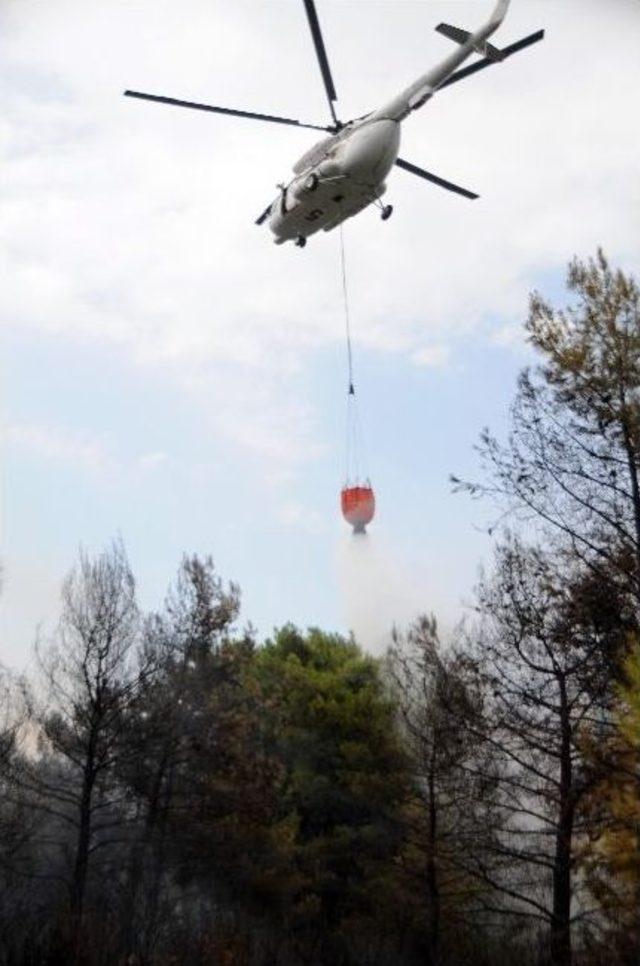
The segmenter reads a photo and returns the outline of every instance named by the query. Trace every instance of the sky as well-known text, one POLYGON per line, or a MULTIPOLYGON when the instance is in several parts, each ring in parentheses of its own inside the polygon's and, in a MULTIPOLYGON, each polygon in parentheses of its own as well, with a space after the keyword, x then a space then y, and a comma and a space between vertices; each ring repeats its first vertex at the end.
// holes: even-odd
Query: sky
MULTIPOLYGON (((590 256, 601 244, 615 263, 637 272, 639 212, 640 4, 637 0, 516 0, 494 42, 503 46, 544 26, 546 41, 441 93, 403 124, 401 156, 480 193, 472 203, 395 170, 387 180, 394 216, 384 224, 372 207, 344 226, 359 405, 378 511, 365 552, 353 543, 337 509, 344 468, 346 365, 337 232, 315 235, 304 250, 273 244, 267 228, 252 224, 298 158, 312 145, 315 133, 124 99, 125 88, 327 123, 327 105, 301 1, 291 0, 3 0, 0 4, 1 169, 0 312, 2 347, 2 610, 0 661, 17 669, 28 665, 35 636, 52 633, 58 611, 60 582, 82 547, 94 553, 120 535, 130 556, 143 608, 159 608, 184 552, 211 553, 221 574, 243 588, 243 616, 263 636, 286 621, 360 633, 374 649, 392 624, 429 609, 451 624, 469 607, 480 562, 490 560, 491 542, 484 530, 491 510, 452 492, 447 475, 475 476, 474 442, 483 426, 505 433, 517 372, 532 361, 521 333, 533 287, 561 305, 566 262, 575 254, 590 256)), ((449 52, 450 42, 432 30, 441 20, 472 29, 487 16, 490 0, 316 0, 344 120, 375 108, 449 52)))

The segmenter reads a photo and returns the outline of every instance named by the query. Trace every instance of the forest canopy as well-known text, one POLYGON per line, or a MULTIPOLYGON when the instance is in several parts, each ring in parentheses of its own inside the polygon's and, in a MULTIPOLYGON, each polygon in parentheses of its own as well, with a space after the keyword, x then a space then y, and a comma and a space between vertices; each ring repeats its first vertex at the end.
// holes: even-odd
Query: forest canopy
POLYGON ((474 612, 443 640, 428 604, 409 627, 390 629, 386 656, 373 658, 352 637, 284 624, 263 642, 241 622, 241 590, 218 575, 212 558, 185 554, 159 613, 143 613, 124 545, 118 540, 93 556, 83 552, 63 583, 59 628, 37 648, 37 674, 25 681, 5 670, 0 673, 0 960, 4 966, 109 966, 349 964, 473 966, 632 966, 640 956, 640 293, 634 278, 612 267, 601 251, 592 260, 572 260, 567 274, 568 304, 558 309, 534 292, 524 330, 537 360, 517 381, 507 440, 482 432, 477 480, 452 479, 455 488, 485 501, 502 521, 494 530, 494 559, 477 586, 474 612))

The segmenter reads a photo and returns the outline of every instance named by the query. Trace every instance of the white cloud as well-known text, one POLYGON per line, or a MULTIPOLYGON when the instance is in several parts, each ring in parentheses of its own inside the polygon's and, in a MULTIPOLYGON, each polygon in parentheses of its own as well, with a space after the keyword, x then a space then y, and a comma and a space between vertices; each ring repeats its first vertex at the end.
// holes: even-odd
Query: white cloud
MULTIPOLYGON (((343 339, 336 235, 314 237, 304 251, 273 246, 268 233, 251 224, 297 156, 308 147, 308 133, 125 100, 119 95, 126 86, 314 119, 325 115, 321 85, 300 4, 189 0, 179 8, 168 0, 55 1, 5 6, 5 202, 0 234, 7 270, 0 294, 4 324, 71 340, 109 343, 138 364, 159 369, 201 403, 215 431, 253 453, 270 479, 285 480, 323 451, 304 384, 316 350, 334 346, 343 339)), ((485 334, 488 317, 502 319, 505 333, 522 317, 527 290, 545 273, 557 270, 574 251, 589 254, 601 242, 616 260, 636 258, 639 128, 630 121, 638 110, 640 23, 635 6, 628 1, 551 4, 531 1, 514 5, 499 41, 506 43, 540 26, 548 26, 548 40, 504 64, 443 93, 405 125, 402 155, 482 192, 482 200, 470 204, 398 171, 390 177, 388 196, 397 212, 384 226, 371 209, 348 225, 346 234, 355 345, 409 358, 421 365, 444 365, 460 339, 485 334)), ((473 26, 488 3, 371 4, 366 37, 361 30, 362 4, 319 4, 345 117, 371 107, 443 54, 447 44, 431 30, 440 18, 473 26)), ((80 460, 100 459, 89 443, 80 460)))
POLYGON ((442 368, 446 366, 450 360, 451 350, 450 346, 443 344, 434 344, 423 348, 413 353, 412 360, 416 365, 424 367, 442 368))
MULTIPOLYGON (((158 374, 169 393, 179 388, 207 418, 214 443, 232 441, 246 453, 273 515, 287 528, 320 533, 325 525, 306 504, 307 492, 296 479, 307 464, 324 460, 327 420, 313 408, 315 367, 343 350, 338 234, 315 236, 304 250, 273 246, 268 232, 252 224, 315 134, 126 100, 120 94, 127 87, 322 122, 328 111, 300 0, 182 0, 6 0, 0 6, 0 61, 3 209, 0 224, 0 324, 41 344, 92 344, 158 374)), ((405 124, 401 156, 482 193, 473 204, 397 171, 391 174, 387 197, 396 211, 384 225, 373 208, 347 224, 345 231, 355 350, 367 347, 393 366, 403 360, 429 366, 452 364, 465 340, 490 340, 518 351, 528 289, 553 278, 573 253, 588 254, 602 243, 613 259, 637 269, 640 30, 637 0, 518 0, 496 41, 505 44, 545 25, 546 42, 439 95, 405 124)), ((434 0, 420 4, 317 0, 337 87, 341 117, 356 116, 387 99, 450 48, 432 29, 441 20, 473 28, 493 0, 434 0)), ((206 479, 208 454, 187 446, 179 456, 156 449, 125 454, 117 421, 108 437, 92 434, 90 405, 77 418, 87 431, 47 424, 48 415, 14 418, 4 445, 47 464, 57 463, 125 493, 154 474, 170 474, 188 494, 188 474, 206 479)), ((366 642, 379 647, 393 620, 407 620, 421 607, 443 608, 460 567, 456 559, 438 592, 441 560, 423 575, 418 562, 406 569, 383 549, 384 566, 372 561, 363 594, 346 600, 347 617, 366 642)), ((31 642, 34 623, 56 613, 59 575, 69 563, 64 549, 43 565, 40 561, 56 542, 54 524, 46 517, 50 532, 35 534, 31 561, 6 551, 5 639, 31 642)), ((174 524, 181 537, 196 530, 181 517, 174 524)), ((15 546, 30 544, 19 520, 15 546)), ((107 501, 120 520, 123 503, 107 501)), ((63 521, 72 541, 74 521, 63 521)))
POLYGON ((144 475, 157 470, 168 462, 168 454, 158 451, 142 453, 130 460, 118 456, 110 442, 103 438, 92 438, 85 434, 61 426, 17 423, 8 423, 0 433, 0 439, 6 445, 34 457, 40 461, 58 464, 89 475, 103 482, 120 483, 131 480, 133 474, 144 475))
POLYGON ((42 460, 66 464, 93 474, 103 474, 111 470, 114 464, 103 441, 87 439, 58 427, 35 425, 13 424, 7 426, 2 434, 6 443, 29 453, 42 460))
POLYGON ((169 456, 163 452, 157 451, 153 452, 145 453, 138 457, 137 464, 140 469, 144 471, 154 470, 156 468, 167 462, 169 456))
POLYGON ((526 343, 526 334, 519 322, 511 322, 506 324, 499 326, 492 331, 490 335, 490 341, 495 345, 507 348, 518 349, 523 350, 526 343))
POLYGON ((277 516, 279 522, 293 529, 314 535, 320 533, 325 529, 326 523, 317 513, 298 501, 290 500, 284 502, 278 507, 277 516))

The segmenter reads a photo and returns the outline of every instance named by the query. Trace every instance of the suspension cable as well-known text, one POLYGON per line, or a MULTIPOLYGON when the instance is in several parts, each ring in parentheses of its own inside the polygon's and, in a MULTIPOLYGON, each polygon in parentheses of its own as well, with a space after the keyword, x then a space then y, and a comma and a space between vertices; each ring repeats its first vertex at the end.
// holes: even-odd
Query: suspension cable
POLYGON ((348 371, 348 391, 347 396, 345 480, 357 483, 364 479, 366 474, 365 465, 364 443, 356 396, 354 374, 354 361, 351 332, 351 319, 348 294, 345 251, 343 228, 341 223, 340 228, 340 252, 342 287, 343 300, 345 316, 345 329, 348 371))
POLYGON ((349 305, 348 296, 346 273, 345 248, 344 243, 343 226, 341 223, 339 227, 340 233, 340 241, 341 263, 342 286, 345 316, 345 324, 347 351, 348 369, 348 395, 355 396, 355 391, 353 371, 353 359, 351 338, 349 305))

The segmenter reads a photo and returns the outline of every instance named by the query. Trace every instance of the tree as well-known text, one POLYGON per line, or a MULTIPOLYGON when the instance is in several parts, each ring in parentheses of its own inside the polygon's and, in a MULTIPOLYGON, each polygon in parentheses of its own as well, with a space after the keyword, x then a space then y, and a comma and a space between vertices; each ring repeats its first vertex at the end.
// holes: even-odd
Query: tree
MULTIPOLYGON (((132 751, 120 776, 136 802, 139 819, 131 852, 123 898, 124 950, 146 959, 152 955, 169 923, 177 929, 176 897, 182 894, 208 911, 206 930, 213 930, 219 943, 224 918, 238 913, 234 901, 241 893, 248 915, 257 889, 258 868, 268 846, 274 802, 272 787, 278 768, 265 751, 262 736, 264 719, 259 692, 251 683, 254 644, 251 632, 238 632, 235 625, 239 610, 239 591, 235 585, 224 586, 210 557, 185 556, 162 613, 150 616, 145 625, 141 661, 152 663, 157 671, 143 686, 128 714, 127 739, 132 751)), ((181 956, 186 956, 183 938, 181 956)))
MULTIPOLYGON (((571 261, 566 283, 573 300, 565 309, 555 309, 537 293, 532 294, 526 330, 542 364, 521 374, 512 413, 509 441, 501 443, 486 429, 478 445, 486 472, 485 481, 455 484, 475 496, 490 495, 505 513, 545 543, 544 565, 528 566, 531 600, 520 592, 520 602, 513 596, 518 580, 497 581, 503 592, 483 601, 495 615, 505 609, 504 622, 516 628, 533 619, 544 632, 540 640, 556 662, 561 637, 545 627, 544 613, 566 631, 563 653, 580 667, 589 652, 588 673, 569 676, 579 685, 579 700, 553 700, 547 710, 572 750, 565 753, 558 791, 565 802, 565 825, 552 866, 554 878, 554 955, 570 955, 570 908, 576 809, 586 802, 581 789, 576 802, 575 766, 580 764, 580 781, 586 754, 574 730, 573 709, 590 704, 582 723, 602 749, 610 746, 608 737, 614 724, 611 714, 614 681, 621 678, 630 633, 636 632, 640 609, 640 290, 634 278, 612 268, 601 250, 595 259, 571 261), (584 650, 588 638, 597 650, 584 650)), ((516 693, 530 673, 544 673, 523 647, 514 665, 516 693)), ((557 687, 571 666, 560 663, 561 677, 554 675, 557 687)), ((498 570, 505 572, 506 559, 503 551, 498 570)), ((542 556, 535 550, 523 556, 532 559, 542 556)), ((610 773, 618 767, 613 758, 607 766, 610 773)), ((596 812, 590 812, 589 821, 593 827, 596 812)))
POLYGON ((30 869, 35 833, 35 821, 27 799, 14 786, 12 777, 20 757, 20 746, 24 731, 25 716, 22 704, 20 683, 8 672, 0 667, 0 962, 10 962, 27 943, 34 910, 37 906, 39 897, 25 873, 30 869))
POLYGON ((585 752, 593 773, 593 787, 587 803, 594 825, 594 833, 583 857, 590 887, 600 903, 608 922, 605 938, 606 949, 616 950, 620 963, 636 963, 640 954, 640 645, 637 639, 625 663, 625 681, 619 685, 614 719, 615 727, 604 739, 589 732, 585 737, 585 752))
POLYGON ((502 444, 486 429, 478 445, 489 481, 463 484, 454 477, 453 482, 475 495, 492 494, 503 508, 546 529, 547 538, 600 573, 607 582, 618 581, 640 602, 640 291, 634 277, 612 269, 601 249, 596 258, 584 262, 574 258, 568 269, 567 288, 576 298, 566 309, 555 309, 537 293, 532 294, 526 328, 530 342, 541 358, 541 365, 533 372, 526 370, 521 374, 512 413, 512 427, 508 443, 502 444))
POLYGON ((65 581, 62 594, 63 609, 55 641, 38 655, 46 689, 46 703, 32 698, 31 721, 39 742, 39 756, 21 755, 11 775, 12 785, 28 797, 35 814, 39 814, 44 857, 53 847, 59 850, 61 865, 58 873, 67 883, 70 899, 72 947, 69 958, 80 957, 89 872, 100 850, 108 850, 127 822, 122 809, 122 793, 114 779, 121 756, 127 752, 123 740, 126 711, 134 699, 145 671, 135 672, 130 658, 140 629, 134 582, 122 544, 116 543, 93 559, 81 552, 79 563, 65 581))
POLYGON ((286 918, 297 945, 290 952, 294 961, 339 963, 364 961, 377 948, 385 947, 402 913, 389 898, 398 899, 392 882, 395 858, 401 850, 403 835, 401 808, 407 793, 406 763, 394 728, 394 712, 374 659, 364 656, 353 642, 313 629, 306 634, 286 625, 257 654, 257 677, 271 710, 273 751, 285 766, 280 799, 280 828, 285 838, 289 872, 286 888, 288 896, 286 918))
POLYGON ((0 666, 0 866, 2 866, 17 846, 22 838, 21 827, 21 814, 20 803, 13 800, 7 785, 17 753, 17 748, 24 721, 22 709, 18 707, 15 699, 19 691, 11 675, 0 666))
POLYGON ((434 965, 464 957, 465 943, 471 939, 468 949, 475 948, 482 925, 486 889, 468 874, 468 854, 479 855, 488 849, 495 818, 491 805, 495 786, 483 738, 484 694, 475 662, 463 653, 441 647, 435 618, 424 616, 416 620, 405 636, 396 631, 387 660, 400 713, 400 721, 410 756, 414 793, 405 818, 410 834, 404 862, 410 892, 421 896, 415 915, 422 917, 428 963, 434 965))
POLYGON ((598 734, 607 729, 611 696, 609 664, 602 656, 621 651, 634 616, 626 607, 628 625, 625 629, 625 596, 604 594, 601 583, 590 569, 558 570, 556 557, 513 540, 498 547, 495 574, 480 587, 479 604, 484 621, 479 640, 485 682, 493 697, 487 741, 501 767, 498 804, 504 815, 492 863, 486 866, 472 856, 477 873, 495 892, 505 914, 530 917, 548 926, 550 961, 558 966, 568 966, 572 961, 572 926, 588 918, 589 906, 573 902, 581 882, 576 874, 579 852, 590 826, 582 808, 590 785, 580 737, 587 728, 598 734))

